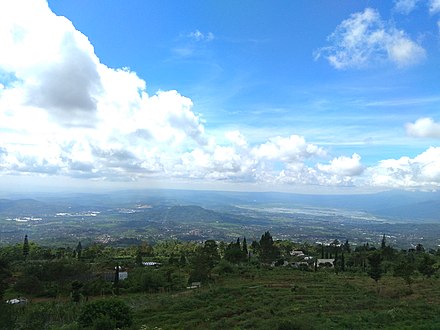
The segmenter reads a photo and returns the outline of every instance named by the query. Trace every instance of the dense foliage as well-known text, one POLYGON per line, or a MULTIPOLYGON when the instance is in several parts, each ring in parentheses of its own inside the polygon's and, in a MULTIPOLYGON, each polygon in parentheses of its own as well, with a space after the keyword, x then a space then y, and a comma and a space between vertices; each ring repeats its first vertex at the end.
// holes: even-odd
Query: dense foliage
POLYGON ((125 328, 135 329, 172 328, 268 328, 270 324, 280 329, 299 328, 361 328, 365 321, 373 328, 382 326, 395 327, 425 324, 428 329, 440 314, 440 302, 430 294, 440 283, 438 271, 440 252, 433 250, 426 251, 421 244, 410 250, 398 250, 388 245, 385 236, 377 247, 371 244, 351 246, 347 239, 342 245, 338 240, 312 245, 307 243, 301 244, 285 240, 274 240, 269 232, 265 232, 258 241, 247 244, 246 238, 239 238, 232 242, 219 242, 208 240, 202 243, 194 242, 165 241, 152 245, 145 242, 136 246, 116 247, 103 244, 83 245, 79 242, 73 247, 47 248, 36 244, 26 237, 24 243, 0 248, 0 321, 3 329, 102 329, 125 328), (15 305, 5 301, 20 297, 27 299, 15 305), (357 310, 356 317, 344 310, 357 310))
POLYGON ((132 323, 132 317, 130 308, 121 300, 109 299, 99 300, 85 304, 79 315, 78 322, 81 327, 88 327, 99 324, 101 328, 104 324, 107 328, 105 329, 129 327, 132 323))

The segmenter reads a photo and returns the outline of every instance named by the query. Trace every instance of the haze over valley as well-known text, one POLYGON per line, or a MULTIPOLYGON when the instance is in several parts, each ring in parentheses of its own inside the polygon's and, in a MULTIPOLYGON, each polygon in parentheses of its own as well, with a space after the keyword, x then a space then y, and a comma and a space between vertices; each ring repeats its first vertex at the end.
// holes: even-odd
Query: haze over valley
POLYGON ((152 243, 170 239, 203 241, 211 239, 229 241, 241 236, 256 239, 266 230, 270 230, 276 239, 286 239, 301 243, 331 242, 335 239, 342 241, 348 239, 354 244, 376 243, 385 233, 394 247, 411 248, 420 243, 431 248, 436 248, 440 243, 440 226, 437 216, 440 212, 439 193, 419 193, 395 191, 364 195, 309 195, 274 193, 257 193, 169 190, 145 190, 141 191, 124 191, 102 194, 35 194, 31 197, 17 196, 13 199, 0 199, 0 241, 4 244, 20 243, 25 234, 41 244, 73 244, 78 241, 86 243, 98 242, 119 245, 137 244, 143 241, 152 243))

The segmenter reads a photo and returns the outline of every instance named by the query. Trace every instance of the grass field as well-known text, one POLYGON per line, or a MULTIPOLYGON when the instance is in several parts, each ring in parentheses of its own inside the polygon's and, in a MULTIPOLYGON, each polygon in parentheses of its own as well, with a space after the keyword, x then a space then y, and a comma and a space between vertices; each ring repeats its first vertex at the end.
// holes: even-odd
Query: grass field
MULTIPOLYGON (((136 294, 122 294, 119 298, 128 304, 133 310, 133 325, 130 329, 281 329, 440 329, 440 279, 416 277, 410 288, 402 279, 386 275, 377 284, 365 274, 344 273, 336 274, 330 270, 322 270, 316 273, 282 268, 270 269, 240 267, 234 274, 217 278, 214 283, 205 285, 201 288, 176 292, 171 292, 136 294)), ((19 329, 67 329, 71 330, 79 329, 76 320, 85 301, 78 304, 70 302, 67 297, 54 299, 36 299, 24 306, 16 306, 18 313, 17 325, 19 329)), ((90 297, 90 301, 102 298, 90 297)))
POLYGON ((242 276, 231 277, 219 283, 193 291, 174 294, 158 294, 127 297, 127 302, 134 308, 136 324, 145 325, 147 329, 156 327, 164 329, 380 329, 440 329, 440 279, 417 279, 410 288, 399 278, 385 276, 377 285, 373 280, 363 275, 350 275, 321 272, 316 273, 287 270, 263 270, 253 278, 242 276))

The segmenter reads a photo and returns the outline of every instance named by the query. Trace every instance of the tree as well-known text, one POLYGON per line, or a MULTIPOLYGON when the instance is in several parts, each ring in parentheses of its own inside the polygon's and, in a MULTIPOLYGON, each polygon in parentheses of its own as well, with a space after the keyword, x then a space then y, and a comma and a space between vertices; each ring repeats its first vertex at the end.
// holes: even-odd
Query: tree
POLYGON ((245 255, 243 251, 240 246, 241 245, 237 245, 237 243, 231 243, 226 247, 224 259, 232 263, 233 263, 237 264, 245 260, 246 260, 247 255, 245 255))
POLYGON ((261 252, 261 247, 259 243, 260 242, 258 242, 254 240, 253 240, 251 244, 251 248, 254 254, 260 254, 261 252))
POLYGON ((80 294, 80 289, 82 288, 83 284, 80 282, 76 280, 71 283, 71 293, 72 301, 76 303, 78 303, 80 300, 81 295, 80 294))
POLYGON ((383 236, 381 243, 381 248, 383 251, 386 247, 386 237, 384 233, 383 236))
POLYGON ((119 293, 119 269, 120 267, 118 263, 115 268, 114 283, 113 283, 115 290, 116 295, 120 294, 119 293))
POLYGON ((212 269, 220 260, 220 255, 219 255, 217 243, 213 240, 206 240, 204 244, 202 251, 202 253, 204 256, 206 262, 209 269, 212 269))
POLYGON ((23 255, 25 259, 26 260, 29 254, 29 246, 28 237, 26 234, 24 238, 23 249, 23 255))
POLYGON ((422 244, 420 243, 418 243, 416 247, 416 252, 425 252, 425 250, 422 244))
POLYGON ((181 253, 179 261, 179 265, 180 267, 184 267, 186 265, 187 261, 184 253, 181 253))
POLYGON ((7 280, 12 274, 10 270, 9 269, 9 264, 7 260, 1 256, 0 257, 0 303, 2 302, 3 298, 3 294, 6 290, 8 287, 7 280))
POLYGON ((247 258, 249 254, 247 244, 246 237, 244 237, 243 242, 243 248, 242 246, 243 253, 247 258))
POLYGON ((351 252, 351 247, 349 243, 348 238, 345 243, 343 245, 343 251, 349 253, 351 252))
POLYGON ((77 246, 75 250, 76 252, 77 258, 80 259, 81 259, 82 250, 82 246, 80 241, 79 241, 77 246))
POLYGON ((220 260, 220 256, 218 252, 218 248, 217 243, 213 240, 206 240, 203 247, 202 247, 197 250, 191 261, 192 269, 190 275, 190 282, 197 281, 205 281, 211 278, 211 272, 213 268, 217 265, 220 260))
POLYGON ((340 271, 344 272, 345 270, 345 258, 344 253, 343 251, 339 257, 335 259, 334 265, 336 273, 338 273, 340 271))
POLYGON ((267 231, 262 235, 259 243, 261 248, 261 251, 260 258, 263 263, 270 263, 278 258, 279 254, 279 250, 274 244, 273 238, 272 237, 269 231, 267 231))
POLYGON ((435 259, 430 256, 431 255, 425 253, 422 258, 419 262, 418 267, 419 272, 425 276, 427 276, 429 278, 435 273, 436 269, 434 268, 435 260, 435 259))
POLYGON ((407 255, 407 257, 399 261, 394 267, 393 275, 397 277, 401 277, 407 284, 410 288, 413 280, 412 277, 414 273, 415 269, 414 264, 407 255))
POLYGON ((382 276, 383 270, 381 265, 382 261, 382 257, 379 251, 375 251, 369 255, 368 258, 369 263, 370 267, 368 273, 369 276, 377 283, 382 276))
POLYGON ((331 251, 331 253, 333 253, 335 259, 338 259, 338 255, 339 245, 340 245, 339 240, 335 239, 330 245, 331 251))
POLYGON ((136 257, 135 262, 137 266, 142 266, 142 255, 140 249, 137 249, 136 257))

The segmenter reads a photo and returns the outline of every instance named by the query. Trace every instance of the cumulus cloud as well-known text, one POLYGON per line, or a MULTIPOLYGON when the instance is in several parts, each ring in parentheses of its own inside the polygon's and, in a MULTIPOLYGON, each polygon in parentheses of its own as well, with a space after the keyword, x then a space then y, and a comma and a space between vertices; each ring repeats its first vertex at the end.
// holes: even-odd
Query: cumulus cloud
POLYGON ((406 15, 410 13, 415 9, 417 5, 420 0, 396 0, 394 9, 398 12, 406 15))
POLYGON ((436 14, 440 12, 440 0, 430 0, 429 3, 429 12, 432 14, 436 14))
POLYGON ((26 80, 27 94, 27 104, 43 108, 48 110, 59 119, 65 122, 70 123, 72 119, 79 120, 85 117, 90 117, 97 109, 97 101, 96 99, 101 88, 100 79, 97 68, 97 64, 89 53, 77 48, 72 36, 70 33, 63 41, 66 45, 62 46, 64 54, 62 54, 59 63, 55 62, 39 67, 38 75, 34 77, 21 77, 26 80))
POLYGON ((425 58, 425 51, 420 45, 415 42, 402 30, 398 30, 389 22, 382 20, 378 11, 368 8, 363 11, 351 15, 348 19, 344 20, 328 38, 331 45, 320 49, 316 52, 315 58, 325 57, 331 65, 337 69, 360 68, 376 63, 384 61, 389 61, 400 67, 410 66, 419 62, 425 58))
POLYGON ((406 188, 421 189, 419 188, 435 189, 440 187, 440 147, 430 147, 429 149, 413 158, 407 157, 402 157, 399 159, 390 159, 381 161, 378 165, 369 169, 369 172, 371 180, 370 184, 383 187, 406 188))
POLYGON ((56 173, 65 175, 90 176, 116 176, 132 178, 163 170, 163 163, 172 156, 164 156, 196 146, 205 146, 208 142, 201 118, 192 111, 192 101, 175 91, 160 91, 153 95, 146 94, 146 82, 128 69, 112 69, 100 63, 89 40, 72 25, 66 18, 57 16, 49 9, 45 1, 18 0, 0 3, 0 43, 3 47, 0 56, 1 87, 0 92, 0 129, 4 130, 1 168, 8 173, 21 172, 56 173))
POLYGON ((293 135, 287 138, 279 137, 272 138, 267 142, 256 147, 252 151, 253 155, 258 159, 279 160, 289 163, 301 161, 314 156, 320 157, 325 156, 325 150, 313 144, 307 143, 303 136, 293 135))
POLYGON ((225 133, 226 138, 234 145, 240 148, 245 148, 249 145, 248 144, 245 137, 237 130, 233 131, 229 131, 225 133))
POLYGON ((335 158, 329 162, 331 163, 326 165, 320 164, 317 165, 318 169, 326 173, 332 174, 343 177, 344 176, 357 176, 363 173, 364 168, 361 163, 361 157, 356 153, 349 157, 343 156, 335 158))
MULTIPOLYGON (((319 146, 309 143, 301 136, 275 137, 259 144, 250 144, 239 130, 226 132, 224 144, 217 143, 215 138, 207 133, 201 115, 194 113, 192 100, 173 90, 148 94, 145 81, 127 68, 113 69, 101 63, 88 39, 73 27, 70 21, 51 12, 45 1, 19 0, 10 5, 1 4, 0 17, 1 30, 0 42, 8 47, 0 55, 1 85, 0 94, 0 127, 4 132, 0 154, 0 168, 3 174, 25 174, 60 175, 83 179, 122 180, 129 181, 147 177, 258 182, 277 181, 281 170, 289 174, 295 173, 298 182, 311 182, 304 161, 325 156, 325 150, 319 146), (32 15, 20 10, 27 5, 33 8, 32 15)), ((196 41, 211 41, 215 36, 195 31, 189 37, 196 41)))
POLYGON ((409 136, 417 137, 422 138, 440 138, 440 123, 436 123, 433 119, 425 117, 427 118, 422 118, 418 119, 415 123, 408 123, 406 126, 406 131, 409 136))
POLYGON ((0 7, 0 42, 2 49, 0 56, 0 70, 14 78, 8 83, 19 89, 21 88, 23 104, 32 107, 43 108, 64 125, 89 125, 91 121, 83 118, 93 117, 97 109, 96 102, 101 86, 98 71, 99 62, 88 39, 81 33, 74 28, 70 21, 62 17, 58 17, 51 12, 45 1, 39 0, 33 1, 20 0, 12 2, 1 2, 0 7))
MULTIPOLYGON (((2 134, 0 149, 0 175, 53 175, 91 180, 109 180, 132 181, 148 178, 211 181, 246 182, 272 184, 354 185, 366 174, 372 177, 371 184, 397 186, 401 177, 408 186, 416 185, 418 181, 432 185, 439 181, 439 148, 432 148, 413 159, 406 158, 384 161, 375 167, 364 169, 359 155, 335 157, 326 164, 319 163, 328 154, 324 148, 308 141, 301 135, 276 136, 257 143, 250 141, 238 130, 225 132, 220 138, 207 132, 202 115, 194 112, 192 100, 175 90, 147 93, 147 83, 134 72, 126 68, 110 68, 101 63, 88 39, 67 20, 52 13, 44 0, 18 0, 11 2, 0 2, 0 106, 0 130, 2 134)), ((370 10, 353 17, 336 31, 341 34, 345 28, 344 42, 351 45, 349 51, 333 48, 334 61, 343 67, 360 63, 384 52, 397 63, 406 63, 405 54, 413 54, 413 47, 418 47, 401 32, 386 26, 375 11, 370 10), (370 42, 358 42, 363 38, 369 38, 370 42), (364 53, 360 50, 364 44, 368 46, 364 53), (398 49, 392 50, 393 41, 398 49)), ((415 136, 438 136, 438 124, 423 118, 407 126, 408 134, 415 136)), ((196 31, 188 36, 196 42, 213 40, 214 36, 196 31)))

